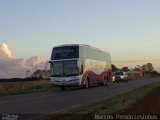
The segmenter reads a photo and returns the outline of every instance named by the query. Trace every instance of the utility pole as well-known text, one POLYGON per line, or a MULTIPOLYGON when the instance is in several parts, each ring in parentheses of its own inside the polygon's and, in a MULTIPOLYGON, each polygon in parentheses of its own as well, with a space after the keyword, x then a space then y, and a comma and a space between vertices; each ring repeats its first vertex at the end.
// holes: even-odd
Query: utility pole
POLYGON ((30 69, 29 67, 26 71, 26 76, 29 77, 30 77, 30 69))

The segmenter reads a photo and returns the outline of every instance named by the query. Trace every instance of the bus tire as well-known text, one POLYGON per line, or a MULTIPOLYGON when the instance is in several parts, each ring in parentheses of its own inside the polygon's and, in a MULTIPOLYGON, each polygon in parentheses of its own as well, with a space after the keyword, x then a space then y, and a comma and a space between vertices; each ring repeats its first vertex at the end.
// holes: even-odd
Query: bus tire
POLYGON ((85 77, 84 86, 84 88, 89 88, 89 77, 87 77, 89 76, 85 77))
POLYGON ((103 79, 103 86, 107 86, 108 78, 109 77, 105 75, 103 79))

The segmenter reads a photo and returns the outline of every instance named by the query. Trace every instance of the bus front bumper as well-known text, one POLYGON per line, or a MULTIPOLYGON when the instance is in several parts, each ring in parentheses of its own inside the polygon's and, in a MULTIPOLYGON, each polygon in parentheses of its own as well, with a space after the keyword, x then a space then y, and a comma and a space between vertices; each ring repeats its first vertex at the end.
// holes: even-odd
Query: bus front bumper
POLYGON ((73 79, 67 80, 63 79, 57 80, 59 79, 55 80, 57 79, 51 79, 51 84, 55 85, 56 86, 79 86, 79 79, 75 78, 77 79, 73 79))

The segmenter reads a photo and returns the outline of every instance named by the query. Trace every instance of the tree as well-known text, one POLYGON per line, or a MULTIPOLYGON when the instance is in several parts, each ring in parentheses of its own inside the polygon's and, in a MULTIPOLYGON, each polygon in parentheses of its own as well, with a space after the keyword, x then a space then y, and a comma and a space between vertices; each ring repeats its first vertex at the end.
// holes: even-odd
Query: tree
POLYGON ((113 64, 111 64, 112 69, 112 73, 113 72, 120 70, 113 64))
POLYGON ((127 66, 122 68, 120 69, 125 72, 129 71, 129 69, 127 66))
POLYGON ((139 73, 142 69, 143 68, 139 65, 137 65, 134 69, 134 71, 139 71, 139 73))
POLYGON ((148 72, 153 72, 154 70, 153 65, 150 63, 148 63, 146 64, 148 72))
POLYGON ((153 70, 154 72, 154 68, 152 64, 153 63, 146 63, 148 64, 144 64, 141 68, 143 73, 146 74, 152 74, 153 70))

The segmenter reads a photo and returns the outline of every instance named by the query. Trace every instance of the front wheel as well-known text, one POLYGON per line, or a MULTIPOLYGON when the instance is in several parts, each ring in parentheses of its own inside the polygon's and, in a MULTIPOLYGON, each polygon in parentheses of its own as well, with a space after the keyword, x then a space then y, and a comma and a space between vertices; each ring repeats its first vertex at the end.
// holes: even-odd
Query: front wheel
POLYGON ((128 78, 126 78, 126 82, 128 82, 128 78))
POLYGON ((127 83, 128 82, 128 78, 125 78, 124 81, 124 83, 127 83))
POLYGON ((85 77, 85 79, 83 87, 85 88, 89 88, 89 78, 87 77, 85 77))

